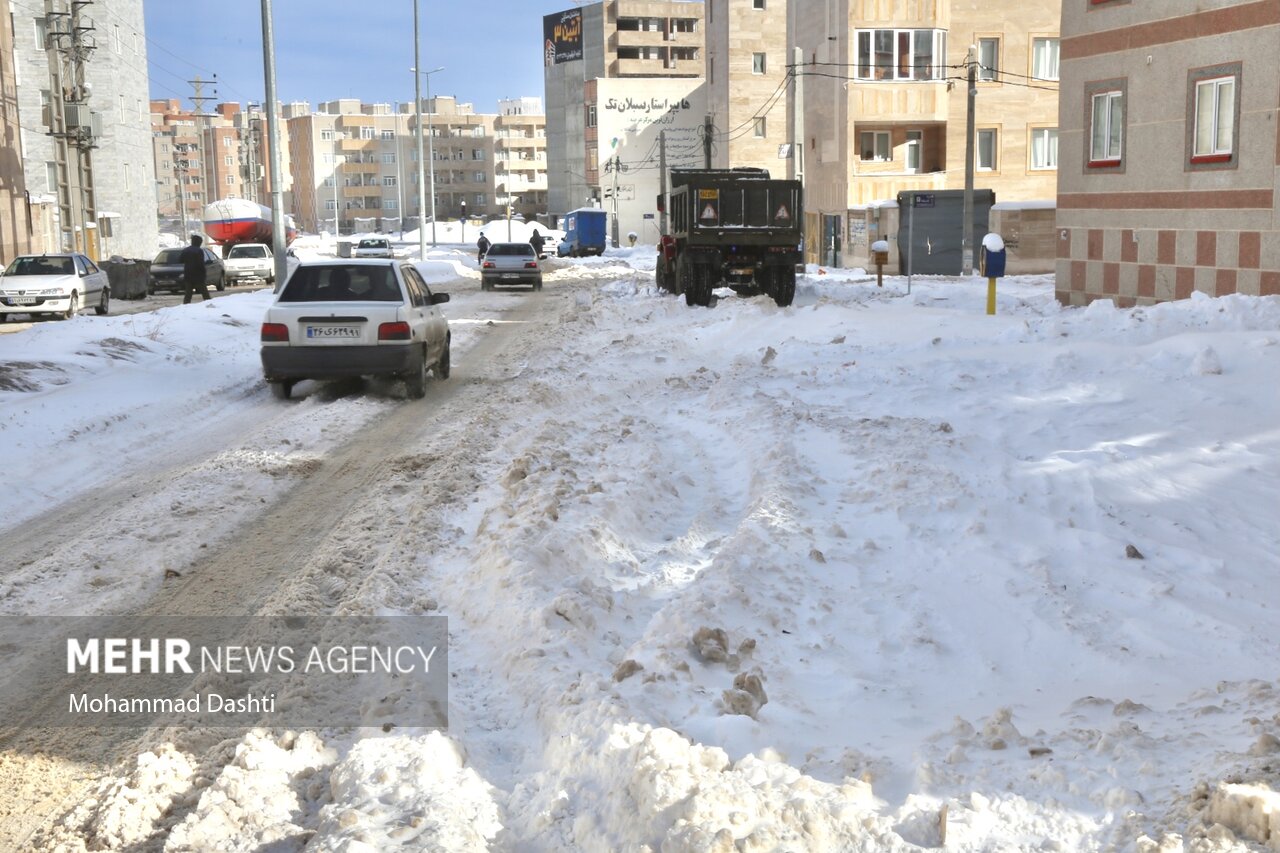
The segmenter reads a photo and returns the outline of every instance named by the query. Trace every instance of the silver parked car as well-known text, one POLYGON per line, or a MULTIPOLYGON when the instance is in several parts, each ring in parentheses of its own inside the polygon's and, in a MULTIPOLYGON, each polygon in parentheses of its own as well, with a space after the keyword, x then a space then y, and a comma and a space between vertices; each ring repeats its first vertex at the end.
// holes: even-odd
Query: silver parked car
POLYGON ((83 307, 93 306, 97 314, 104 315, 109 311, 110 288, 107 274, 86 256, 76 253, 21 255, 13 260, 0 276, 0 322, 15 314, 55 316, 60 319, 69 319, 83 307))
MULTIPOLYGON (((162 249, 152 261, 148 289, 149 296, 161 290, 179 291, 183 289, 184 266, 180 256, 184 248, 162 249)), ((223 260, 206 247, 201 247, 205 259, 206 285, 214 287, 219 291, 225 290, 227 277, 223 260)))
POLYGON ((426 375, 429 370, 439 379, 447 379, 450 372, 450 331, 439 306, 449 301, 448 293, 433 293, 412 264, 383 260, 344 260, 304 262, 293 271, 273 305, 269 308, 261 328, 261 358, 266 380, 276 398, 289 399, 294 384, 301 380, 376 375, 404 380, 408 397, 421 398, 426 394, 426 375))
POLYGON ((529 243, 512 243, 493 243, 485 253, 481 266, 482 290, 491 290, 497 285, 517 285, 528 284, 536 291, 542 289, 542 273, 537 255, 529 243))

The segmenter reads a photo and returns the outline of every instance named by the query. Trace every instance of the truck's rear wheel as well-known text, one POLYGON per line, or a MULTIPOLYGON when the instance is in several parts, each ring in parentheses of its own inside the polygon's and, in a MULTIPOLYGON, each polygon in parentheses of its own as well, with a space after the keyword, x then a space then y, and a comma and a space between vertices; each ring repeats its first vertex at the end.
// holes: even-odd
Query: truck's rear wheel
POLYGON ((782 307, 790 306, 794 300, 796 280, 794 267, 777 267, 772 270, 772 285, 771 295, 777 306, 782 307))
POLYGON ((687 305, 694 306, 709 307, 713 288, 713 267, 708 264, 690 264, 690 278, 685 295, 687 305))

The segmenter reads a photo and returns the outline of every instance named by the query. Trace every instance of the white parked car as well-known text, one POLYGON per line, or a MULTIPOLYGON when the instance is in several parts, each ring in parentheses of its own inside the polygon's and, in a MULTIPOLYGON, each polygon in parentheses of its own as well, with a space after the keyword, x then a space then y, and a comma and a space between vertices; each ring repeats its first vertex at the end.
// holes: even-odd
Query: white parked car
POLYGON ((274 282, 274 258, 270 247, 261 243, 242 243, 231 246, 224 260, 225 278, 228 283, 233 284, 246 280, 259 279, 269 285, 274 282))
POLYGON ((355 246, 353 256, 357 258, 393 258, 393 251, 388 238, 362 238, 355 246))
POLYGON ((269 308, 261 328, 261 357, 266 381, 277 398, 288 399, 297 380, 376 375, 404 380, 408 397, 421 398, 426 394, 426 375, 429 370, 439 379, 447 379, 450 372, 450 331, 438 305, 449 301, 449 293, 433 293, 412 264, 383 260, 341 259, 329 261, 303 261, 291 274, 273 305, 269 308))
POLYGON ((46 315, 68 320, 83 307, 92 306, 98 315, 106 315, 109 309, 110 290, 107 274, 84 255, 75 253, 38 255, 20 255, 13 260, 0 276, 0 321, 6 320, 10 315, 25 314, 35 316, 46 315))

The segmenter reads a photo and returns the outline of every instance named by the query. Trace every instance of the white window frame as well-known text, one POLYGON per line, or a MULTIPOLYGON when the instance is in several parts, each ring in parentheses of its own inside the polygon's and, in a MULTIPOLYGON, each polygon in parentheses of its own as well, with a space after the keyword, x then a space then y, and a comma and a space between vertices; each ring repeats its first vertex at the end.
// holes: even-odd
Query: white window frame
POLYGON ((1054 170, 1058 169, 1058 127, 1035 127, 1030 130, 1031 142, 1029 149, 1029 168, 1035 171, 1054 170), (1043 163, 1037 163, 1037 150, 1043 152, 1043 163), (1037 146, 1037 138, 1043 138, 1044 142, 1037 146))
POLYGON ((1032 41, 1032 63, 1031 74, 1032 78, 1038 80, 1055 81, 1059 80, 1059 66, 1060 56, 1059 37, 1035 37, 1032 41))
POLYGON ((397 186, 397 177, 388 175, 389 176, 382 176, 382 185, 388 187, 392 187, 397 186))
POLYGON ((321 141, 334 141, 334 131, 331 129, 322 129, 320 132, 320 137, 321 141))
POLYGON ((767 55, 763 52, 752 52, 752 73, 758 75, 762 75, 767 73, 767 55))
POLYGON ((234 155, 224 155, 224 166, 234 166, 234 155))
POLYGON ((225 181, 226 185, 231 186, 235 185, 235 179, 234 175, 229 174, 225 176, 225 181))
POLYGON ((1093 94, 1091 98, 1091 109, 1089 163, 1119 163, 1123 157, 1124 94, 1120 89, 1112 89, 1093 94), (1102 133, 1099 137, 1099 106, 1101 106, 1102 133), (1098 143, 1101 137, 1103 148, 1100 152, 1098 143), (1119 128, 1113 128, 1112 124, 1118 120, 1119 128), (1118 106, 1119 115, 1114 114, 1118 106))
POLYGON ((999 131, 995 128, 980 128, 976 130, 975 153, 975 170, 980 171, 999 171, 999 131), (983 140, 984 136, 990 139, 989 150, 989 162, 983 164, 983 140))
POLYGON ((946 31, 935 29, 894 29, 881 28, 858 30, 854 36, 854 47, 855 55, 854 76, 859 80, 881 82, 899 82, 904 81, 937 82, 946 79, 946 31), (885 77, 878 74, 876 43, 880 32, 889 36, 891 47, 890 66, 885 77), (917 60, 917 48, 921 34, 927 34, 931 51, 931 62, 926 66, 920 66, 917 60), (905 64, 900 51, 904 35, 909 46, 905 64))
POLYGON ((1194 111, 1193 146, 1192 151, 1193 157, 1214 157, 1229 156, 1234 153, 1235 121, 1235 104, 1238 88, 1235 74, 1203 80, 1196 81, 1194 111), (1212 87, 1212 99, 1210 119, 1212 128, 1207 146, 1202 145, 1201 132, 1201 98, 1212 87), (1222 98, 1223 89, 1229 87, 1231 94, 1231 103, 1227 108, 1223 109, 1222 98), (1223 144, 1222 136, 1224 129, 1229 136, 1223 144))
POLYGON ((885 129, 875 131, 859 131, 859 162, 890 162, 892 158, 891 133, 885 129), (865 143, 868 136, 872 137, 870 147, 865 143), (868 158, 864 156, 867 151, 871 151, 872 156, 868 158))
POLYGON ((977 38, 977 54, 975 58, 978 63, 977 77, 978 81, 993 82, 999 81, 1000 65, 1000 38, 995 36, 977 38))
POLYGON ((920 173, 922 170, 923 143, 923 130, 907 130, 904 156, 905 170, 910 173, 920 173))

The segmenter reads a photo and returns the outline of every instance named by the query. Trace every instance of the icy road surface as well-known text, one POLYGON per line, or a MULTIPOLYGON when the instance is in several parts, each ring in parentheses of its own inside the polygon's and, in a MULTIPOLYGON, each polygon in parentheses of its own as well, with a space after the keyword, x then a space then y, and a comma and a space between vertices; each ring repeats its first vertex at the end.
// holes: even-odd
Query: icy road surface
POLYGON ((0 610, 58 616, 139 605, 161 623, 180 611, 253 621, 262 613, 368 608, 445 613, 450 617, 450 727, 445 731, 0 731, 0 848, 149 850, 874 851, 1280 850, 1280 553, 1275 512, 1280 503, 1280 300, 1230 296, 1134 310, 1058 308, 1047 277, 1002 281, 999 316, 984 317, 985 281, 891 279, 883 289, 854 274, 804 276, 793 308, 728 296, 708 311, 654 291, 649 250, 559 266, 541 293, 479 293, 473 256, 442 251, 421 265, 433 286, 453 293, 454 377, 413 402, 378 384, 310 385, 299 403, 273 402, 258 378, 256 331, 268 294, 245 294, 150 314, 45 324, 0 339, 0 439, 6 448, 0 610))

